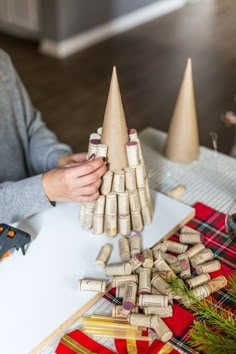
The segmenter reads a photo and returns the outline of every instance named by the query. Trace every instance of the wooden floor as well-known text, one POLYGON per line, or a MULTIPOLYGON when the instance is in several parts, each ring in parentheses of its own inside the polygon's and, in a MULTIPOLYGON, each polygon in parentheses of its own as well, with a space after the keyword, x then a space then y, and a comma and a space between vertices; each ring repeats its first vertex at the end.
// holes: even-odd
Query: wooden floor
POLYGON ((69 144, 77 151, 87 150, 88 135, 102 124, 112 68, 113 64, 117 67, 124 107, 128 126, 140 130, 147 126, 151 126, 167 132, 187 59, 191 56, 193 63, 193 71, 201 145, 212 146, 208 132, 215 131, 219 136, 219 150, 228 153, 233 141, 234 132, 232 128, 226 128, 220 120, 221 113, 230 110, 236 110, 236 105, 234 101, 236 78, 236 57, 235 44, 236 23, 235 19, 236 7, 236 0, 203 0, 192 5, 188 5, 179 10, 91 47, 64 60, 57 60, 40 54, 37 50, 37 44, 0 33, 0 47, 9 53, 32 98, 34 105, 40 109, 49 127, 56 132, 60 139, 69 144))

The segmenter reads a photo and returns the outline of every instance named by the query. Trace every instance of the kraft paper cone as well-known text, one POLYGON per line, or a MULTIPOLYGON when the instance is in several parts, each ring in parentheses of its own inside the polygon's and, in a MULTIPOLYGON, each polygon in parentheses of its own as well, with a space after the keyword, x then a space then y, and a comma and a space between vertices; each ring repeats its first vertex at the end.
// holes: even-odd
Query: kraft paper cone
POLYGON ((126 149, 126 145, 129 140, 128 131, 124 112, 120 92, 119 85, 117 77, 116 69, 114 66, 113 70, 109 92, 107 102, 104 118, 103 125, 101 141, 104 145, 105 143, 108 147, 108 155, 109 169, 112 171, 116 170, 120 170, 127 167, 128 163, 126 149))
POLYGON ((185 71, 181 87, 170 126, 164 152, 165 157, 170 160, 177 162, 184 163, 188 163, 198 158, 199 152, 199 142, 197 120, 195 105, 194 92, 192 74, 192 68, 191 59, 188 59, 187 65, 185 71))

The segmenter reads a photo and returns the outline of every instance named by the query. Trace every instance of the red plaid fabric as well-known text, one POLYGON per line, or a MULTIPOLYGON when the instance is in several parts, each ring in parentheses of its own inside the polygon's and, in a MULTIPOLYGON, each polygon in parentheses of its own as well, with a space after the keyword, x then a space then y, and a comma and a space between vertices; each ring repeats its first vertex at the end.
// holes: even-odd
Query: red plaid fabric
MULTIPOLYGON (((225 215, 201 203, 196 203, 194 206, 196 210, 196 216, 187 225, 201 232, 204 237, 204 244, 213 251, 215 258, 221 262, 221 270, 210 274, 212 278, 221 275, 225 275, 226 277, 236 271, 236 246, 232 244, 225 231, 225 215)), ((198 354, 198 352, 190 347, 189 340, 189 331, 194 319, 194 315, 181 305, 173 304, 173 317, 162 319, 173 332, 173 338, 166 344, 160 341, 156 340, 148 347, 148 342, 136 341, 136 354, 153 354, 164 353, 177 354, 179 349, 183 352, 189 354, 198 354)), ((75 331, 68 334, 74 338, 77 342, 85 346, 90 350, 93 351, 95 344, 100 345, 80 331, 75 331)), ((232 311, 236 311, 235 306, 230 300, 226 289, 223 289, 212 295, 222 306, 229 307, 232 311)), ((127 340, 115 339, 116 354, 128 354, 127 340)), ((103 298, 114 304, 122 304, 121 299, 115 298, 115 289, 111 289, 103 298)), ((75 352, 67 350, 66 344, 60 343, 56 352, 58 354, 71 354, 75 352)), ((108 349, 105 351, 94 351, 97 353, 114 353, 108 349)), ((175 241, 178 241, 178 233, 170 238, 175 241)), ((98 350, 105 350, 104 346, 98 350)))

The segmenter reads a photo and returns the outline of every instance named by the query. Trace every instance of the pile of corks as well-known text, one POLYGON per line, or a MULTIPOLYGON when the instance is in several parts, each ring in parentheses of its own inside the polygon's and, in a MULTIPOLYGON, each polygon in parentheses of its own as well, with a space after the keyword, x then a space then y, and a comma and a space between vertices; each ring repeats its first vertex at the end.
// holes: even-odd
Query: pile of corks
POLYGON ((106 275, 113 277, 110 284, 108 280, 92 279, 80 279, 80 290, 90 291, 105 292, 111 287, 116 289, 116 297, 123 299, 122 305, 113 305, 112 313, 112 317, 127 319, 130 324, 142 327, 151 328, 156 332, 158 339, 164 342, 168 341, 173 335, 171 331, 161 318, 169 317, 173 317, 173 306, 174 300, 181 300, 184 304, 188 304, 191 300, 185 296, 177 295, 172 289, 168 281, 170 277, 174 278, 178 277, 183 280, 192 291, 195 297, 200 300, 219 290, 227 285, 227 279, 223 276, 218 276, 211 280, 210 273, 221 269, 221 263, 217 260, 213 260, 214 256, 213 252, 203 244, 203 235, 199 232, 185 225, 179 232, 179 242, 168 240, 158 243, 151 249, 141 250, 141 234, 139 233, 129 237, 122 237, 118 240, 121 263, 108 263, 110 257, 112 252, 112 246, 108 244, 103 245, 95 261, 96 266, 104 269, 106 275))

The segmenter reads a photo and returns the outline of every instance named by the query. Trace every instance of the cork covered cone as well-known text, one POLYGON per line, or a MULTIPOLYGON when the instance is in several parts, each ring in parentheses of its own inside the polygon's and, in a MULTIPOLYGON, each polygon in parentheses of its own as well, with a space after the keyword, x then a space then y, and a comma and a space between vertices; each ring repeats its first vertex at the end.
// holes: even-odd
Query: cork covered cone
POLYGON ((103 126, 101 141, 104 145, 105 143, 108 147, 108 156, 109 168, 111 171, 118 170, 125 168, 128 166, 127 154, 126 149, 126 145, 129 139, 127 126, 121 98, 118 80, 116 70, 114 66, 111 80, 107 103, 104 117, 103 126))
POLYGON ((168 133, 168 135, 164 151, 164 154, 167 159, 177 162, 184 163, 188 163, 198 158, 199 152, 199 142, 197 120, 195 105, 194 92, 192 74, 192 68, 191 59, 188 59, 187 65, 185 71, 181 87, 168 133))

